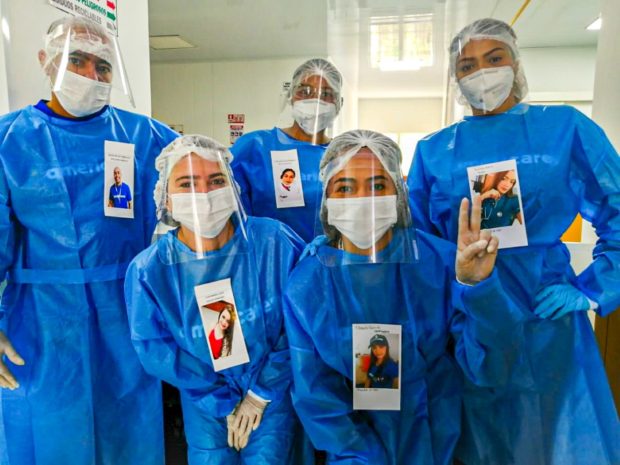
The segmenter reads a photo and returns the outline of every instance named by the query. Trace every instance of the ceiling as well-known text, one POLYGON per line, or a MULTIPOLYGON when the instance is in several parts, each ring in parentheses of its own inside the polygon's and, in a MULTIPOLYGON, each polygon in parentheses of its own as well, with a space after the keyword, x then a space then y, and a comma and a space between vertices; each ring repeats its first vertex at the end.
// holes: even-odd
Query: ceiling
POLYGON ((324 1, 318 0, 303 1, 295 0, 149 0, 149 24, 151 36, 168 35, 179 35, 197 47, 192 49, 156 51, 151 50, 151 60, 157 62, 259 59, 269 58, 326 55, 327 45, 327 9, 324 1))
MULTIPOLYGON (((180 62, 277 58, 319 55, 328 56, 328 18, 333 19, 329 13, 337 9, 340 15, 349 8, 376 11, 382 14, 396 14, 401 11, 442 8, 446 10, 446 17, 457 15, 463 24, 477 18, 490 16, 510 22, 524 0, 174 0, 149 0, 149 15, 150 35, 180 35, 197 48, 160 51, 151 50, 151 61, 156 62, 180 62)), ((596 46, 598 33, 584 30, 599 14, 601 0, 532 0, 515 25, 520 47, 596 46)))
MULTIPOLYGON (((601 0, 532 0, 515 24, 515 31, 519 39, 519 47, 555 47, 578 46, 596 46, 599 33, 585 30, 587 26, 599 16, 601 0)), ((489 16, 510 22, 523 3, 523 0, 476 0, 468 2, 468 17, 472 19, 489 16)))

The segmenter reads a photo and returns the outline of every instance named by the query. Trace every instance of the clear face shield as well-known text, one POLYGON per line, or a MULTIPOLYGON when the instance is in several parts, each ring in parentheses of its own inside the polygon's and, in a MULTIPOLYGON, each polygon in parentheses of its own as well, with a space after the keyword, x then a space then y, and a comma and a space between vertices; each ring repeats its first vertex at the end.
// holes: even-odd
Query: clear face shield
POLYGON ((333 90, 328 81, 320 76, 314 75, 303 80, 302 82, 291 89, 291 96, 292 116, 294 120, 304 133, 310 136, 315 136, 324 131, 330 131, 336 118, 340 108, 340 94, 333 90))
POLYGON ((528 87, 515 33, 509 25, 499 20, 485 18, 474 22, 464 28, 453 38, 450 47, 450 75, 455 87, 457 100, 461 105, 470 105, 475 112, 488 113, 494 111, 508 101, 513 105, 522 101, 527 97, 528 87))
POLYGON ((135 106, 117 38, 107 33, 104 27, 80 18, 68 18, 53 24, 45 39, 45 48, 39 54, 41 66, 50 80, 53 92, 64 109, 73 116, 81 117, 95 113, 109 103, 112 90, 126 98, 132 106, 135 106))
POLYGON ((342 84, 342 77, 333 65, 325 60, 319 59, 310 60, 299 67, 294 74, 288 94, 288 99, 290 115, 281 114, 278 126, 283 127, 291 125, 293 132, 298 131, 302 132, 301 136, 314 144, 324 143, 325 136, 331 132, 335 120, 342 106, 341 88, 342 84))
POLYGON ((245 228, 246 217, 241 204, 236 184, 233 179, 229 164, 231 156, 228 150, 214 141, 203 136, 183 136, 170 144, 157 159, 156 165, 161 175, 155 190, 155 200, 158 206, 158 218, 168 226, 176 228, 175 234, 179 242, 165 252, 167 257, 162 257, 166 263, 176 263, 247 252, 247 236, 245 228))
POLYGON ((322 167, 323 192, 320 211, 320 222, 324 230, 317 233, 327 235, 329 247, 323 247, 320 254, 320 259, 324 265, 333 266, 370 263, 398 263, 415 262, 417 253, 414 231, 412 227, 406 185, 400 171, 400 158, 395 162, 389 163, 380 147, 369 140, 367 146, 362 140, 360 143, 350 146, 322 167))

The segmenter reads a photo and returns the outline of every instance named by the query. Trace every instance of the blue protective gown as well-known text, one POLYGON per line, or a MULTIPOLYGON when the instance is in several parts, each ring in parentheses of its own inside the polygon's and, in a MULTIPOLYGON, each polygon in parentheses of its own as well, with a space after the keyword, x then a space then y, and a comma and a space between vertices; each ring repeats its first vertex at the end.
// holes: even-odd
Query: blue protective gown
POLYGON ((157 175, 153 161, 164 146, 176 137, 176 133, 150 118, 109 107, 91 117, 72 120, 53 116, 38 108, 31 106, 0 117, 0 272, 8 281, 0 307, 0 326, 27 363, 24 367, 8 364, 21 386, 16 391, 0 390, 0 465, 96 465, 139 464, 160 465, 164 462, 160 382, 144 373, 130 341, 123 292, 124 274, 130 260, 149 244, 155 223, 152 194, 157 175), (135 143, 134 219, 104 217, 107 189, 104 185, 104 140, 135 143))
POLYGON ((469 196, 466 167, 512 159, 516 159, 529 246, 499 251, 497 269, 506 290, 527 309, 524 331, 525 343, 509 387, 502 389, 483 389, 468 385, 465 397, 464 432, 458 455, 467 465, 502 464, 537 465, 599 465, 620 463, 620 425, 591 325, 585 312, 571 313, 555 321, 539 319, 533 312, 532 303, 537 292, 549 284, 570 282, 599 304, 598 313, 605 315, 616 309, 620 301, 620 159, 601 129, 583 114, 567 106, 533 106, 520 104, 502 115, 469 117, 420 141, 408 180, 414 223, 420 228, 455 242, 460 198, 469 196), (593 223, 599 237, 592 264, 578 276, 571 270, 569 251, 559 239, 578 213, 593 223))
MULTIPOLYGON (((459 434, 462 379, 457 360, 467 375, 479 383, 494 385, 507 380, 505 352, 513 354, 512 344, 518 343, 518 332, 513 329, 518 323, 520 311, 507 300, 495 275, 476 286, 462 286, 453 282, 454 248, 447 242, 420 232, 417 241, 419 261, 412 263, 359 264, 327 266, 323 263, 340 263, 344 253, 327 245, 325 237, 320 236, 308 247, 290 279, 286 292, 285 317, 290 346, 294 383, 292 392, 293 404, 315 447, 327 450, 328 464, 349 465, 451 465, 452 454, 459 434), (353 396, 352 325, 360 323, 402 324, 401 377, 401 411, 354 411, 352 407, 353 396), (505 309, 498 320, 496 308, 505 309)), ((396 234, 391 245, 383 252, 383 258, 402 249, 396 234)))
MULTIPOLYGON (((278 219, 289 226, 307 242, 312 240, 321 227, 316 225, 318 208, 321 200, 322 185, 319 179, 319 164, 327 145, 316 145, 291 138, 279 128, 250 132, 238 139, 231 149, 234 158, 231 164, 235 178, 241 189, 243 206, 249 215, 278 219), (296 150, 301 173, 296 173, 302 184, 305 207, 277 208, 274 180, 272 170, 271 151, 296 150)), ((278 180, 281 173, 275 173, 278 180)))
POLYGON ((171 231, 137 257, 128 270, 125 293, 128 304, 132 341, 142 363, 149 373, 179 388, 181 396, 190 465, 288 464, 291 444, 297 426, 290 400, 290 357, 283 323, 282 302, 283 287, 303 247, 303 242, 285 225, 270 219, 249 217, 246 227, 248 238, 247 243, 238 228, 231 240, 220 250, 208 254, 206 259, 195 259, 195 254, 176 237, 177 230, 171 231), (238 316, 251 362, 216 372, 213 368, 194 292, 194 286, 230 278, 238 316), (251 433, 249 445, 239 453, 227 445, 226 417, 250 390, 262 398, 271 401, 257 430, 251 433))

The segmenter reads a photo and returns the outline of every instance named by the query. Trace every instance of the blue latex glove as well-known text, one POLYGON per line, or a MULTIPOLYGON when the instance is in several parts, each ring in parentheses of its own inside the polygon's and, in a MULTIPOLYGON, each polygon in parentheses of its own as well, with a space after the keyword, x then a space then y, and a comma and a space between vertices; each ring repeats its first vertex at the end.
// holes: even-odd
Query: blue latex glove
POLYGON ((534 313, 541 318, 555 320, 565 315, 570 312, 579 311, 587 311, 596 306, 581 291, 570 284, 563 283, 550 285, 539 291, 535 297, 534 302, 534 313))

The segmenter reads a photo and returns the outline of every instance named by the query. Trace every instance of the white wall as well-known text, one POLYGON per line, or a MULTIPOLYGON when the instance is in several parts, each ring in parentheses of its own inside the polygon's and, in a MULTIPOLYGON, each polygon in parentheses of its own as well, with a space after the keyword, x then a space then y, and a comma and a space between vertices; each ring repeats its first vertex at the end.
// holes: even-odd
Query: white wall
POLYGON ((440 129, 442 112, 442 98, 403 98, 399 99, 359 99, 359 124, 361 128, 374 130, 385 133, 405 133, 420 132, 429 133, 440 129))
POLYGON ((197 133, 209 136, 228 146, 230 137, 227 116, 231 113, 245 113, 245 132, 261 129, 271 128, 276 125, 287 125, 292 122, 282 110, 284 102, 282 91, 283 83, 290 80, 295 69, 311 56, 283 59, 205 62, 201 63, 157 63, 151 65, 153 117, 169 124, 183 124, 185 134, 197 133))
MULTIPOLYGON (((50 23, 66 14, 47 4, 47 0, 1 0, 0 4, 3 38, 3 52, 0 59, 4 58, 0 64, 0 105, 4 104, 5 108, 0 108, 2 112, 15 110, 44 98, 50 99, 50 89, 38 62, 37 53, 43 46, 43 39, 50 23), (8 92, 8 108, 3 100, 2 91, 8 92)), ((118 18, 119 40, 136 102, 136 108, 132 110, 150 115, 150 89, 148 31, 148 0, 119 0, 118 5, 118 18)), ((113 104, 130 109, 128 101, 113 94, 113 104)))
POLYGON ((525 48, 520 50, 523 64, 530 91, 529 99, 533 101, 592 101, 596 60, 596 47, 547 47, 545 48, 525 48))

